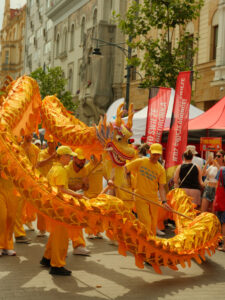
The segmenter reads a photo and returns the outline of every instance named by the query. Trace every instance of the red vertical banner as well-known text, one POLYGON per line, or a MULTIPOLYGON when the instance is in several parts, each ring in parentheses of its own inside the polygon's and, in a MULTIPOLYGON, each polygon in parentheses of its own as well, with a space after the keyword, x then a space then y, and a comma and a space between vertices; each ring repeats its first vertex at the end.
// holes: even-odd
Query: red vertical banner
POLYGON ((175 169, 178 165, 182 163, 182 155, 186 148, 187 144, 188 126, 189 114, 189 110, 191 98, 192 84, 192 71, 187 71, 185 72, 180 72, 177 79, 176 86, 174 103, 171 122, 169 134, 167 143, 166 160, 165 165, 167 176, 168 181, 173 177, 175 169))
POLYGON ((148 110, 146 126, 146 139, 148 144, 150 145, 154 143, 160 143, 163 131, 168 107, 170 99, 171 94, 171 90, 170 88, 158 87, 154 87, 152 88, 151 88, 149 93, 148 110))

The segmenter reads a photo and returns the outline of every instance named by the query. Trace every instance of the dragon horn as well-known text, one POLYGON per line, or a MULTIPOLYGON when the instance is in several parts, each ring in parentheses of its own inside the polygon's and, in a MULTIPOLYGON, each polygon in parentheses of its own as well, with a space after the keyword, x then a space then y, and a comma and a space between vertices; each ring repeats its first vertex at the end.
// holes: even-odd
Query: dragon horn
POLYGON ((128 112, 128 119, 126 127, 131 130, 132 129, 133 121, 133 117, 134 113, 133 108, 133 104, 130 104, 128 112))
POLYGON ((105 130, 107 126, 107 117, 105 113, 103 120, 103 123, 105 130))
POLYGON ((100 119, 97 127, 100 129, 103 121, 102 115, 101 117, 100 115, 100 119))
POLYGON ((124 103, 120 104, 117 110, 117 116, 115 122, 116 126, 119 127, 120 127, 122 123, 122 119, 123 109, 122 109, 124 105, 124 103))

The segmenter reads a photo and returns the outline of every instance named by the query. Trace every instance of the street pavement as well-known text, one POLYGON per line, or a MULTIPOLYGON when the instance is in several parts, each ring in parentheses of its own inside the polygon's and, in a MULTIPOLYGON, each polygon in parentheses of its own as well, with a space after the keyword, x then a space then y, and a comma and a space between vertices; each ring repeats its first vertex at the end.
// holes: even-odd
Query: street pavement
POLYGON ((62 300, 72 299, 77 300, 102 299, 131 300, 136 299, 140 300, 145 299, 180 299, 184 300, 207 299, 225 299, 225 253, 217 251, 212 257, 207 257, 206 261, 199 265, 193 261, 191 268, 185 268, 179 267, 179 271, 173 271, 167 268, 162 268, 163 275, 156 274, 151 267, 147 266, 143 269, 139 269, 135 266, 134 257, 129 254, 125 257, 118 254, 116 246, 109 245, 107 237, 102 240, 87 240, 87 246, 91 251, 91 257, 76 256, 72 255, 72 246, 70 241, 66 267, 72 271, 72 276, 68 277, 55 276, 51 276, 46 268, 40 266, 39 262, 43 254, 47 237, 36 237, 36 232, 27 231, 27 235, 32 239, 32 244, 15 244, 15 249, 17 252, 17 257, 11 257, 5 256, 0 258, 0 300, 28 300, 45 300, 58 299, 62 300))

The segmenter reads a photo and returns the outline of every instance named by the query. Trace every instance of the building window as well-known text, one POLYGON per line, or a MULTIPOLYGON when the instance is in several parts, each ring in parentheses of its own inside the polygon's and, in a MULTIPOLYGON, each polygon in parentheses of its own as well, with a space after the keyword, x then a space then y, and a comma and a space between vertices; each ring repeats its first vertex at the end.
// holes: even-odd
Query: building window
POLYGON ((81 29, 81 43, 83 44, 85 40, 85 17, 82 18, 81 29))
POLYGON ((211 36, 211 59, 215 60, 216 58, 216 53, 218 41, 218 33, 219 25, 218 27, 219 22, 218 9, 214 14, 212 19, 211 36))
POLYGON ((71 27, 70 42, 70 50, 73 50, 74 48, 74 31, 75 33, 74 27, 75 27, 73 23, 71 27))
POLYGON ((60 39, 59 34, 57 35, 56 46, 56 57, 60 56, 59 55, 60 39))
POLYGON ((69 71, 68 86, 68 88, 71 93, 73 92, 73 72, 71 68, 69 71))
POLYGON ((188 66, 191 70, 193 67, 193 47, 194 35, 192 34, 193 35, 189 35, 189 39, 186 46, 186 52, 185 56, 186 66, 188 66))
POLYGON ((22 22, 20 32, 20 37, 23 37, 24 35, 24 24, 22 22))
POLYGON ((93 28, 92 35, 95 39, 97 36, 97 9, 94 10, 93 19, 93 28))
POLYGON ((16 40, 16 30, 14 28, 13 33, 13 40, 16 40))
POLYGON ((193 63, 194 63, 193 59, 193 55, 194 37, 194 26, 193 22, 189 22, 186 27, 186 31, 185 29, 187 36, 186 44, 185 55, 184 53, 185 59, 185 63, 187 68, 192 69, 193 67, 193 63))
POLYGON ((5 51, 5 64, 9 64, 9 51, 5 51))
POLYGON ((214 25, 212 29, 213 33, 213 39, 212 54, 212 59, 216 59, 216 53, 218 41, 218 25, 215 26, 214 25))
POLYGON ((93 19, 93 26, 96 26, 97 24, 97 9, 94 10, 93 19))
POLYGON ((67 50, 67 30, 65 27, 63 37, 63 52, 66 52, 67 50))

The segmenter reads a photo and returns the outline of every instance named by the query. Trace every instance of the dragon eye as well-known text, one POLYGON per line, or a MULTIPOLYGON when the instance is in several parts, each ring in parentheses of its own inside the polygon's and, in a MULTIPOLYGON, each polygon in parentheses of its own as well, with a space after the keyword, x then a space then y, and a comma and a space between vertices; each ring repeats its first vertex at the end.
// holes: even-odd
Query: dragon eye
POLYGON ((118 135, 116 135, 116 137, 117 141, 121 141, 122 140, 122 136, 118 135))

